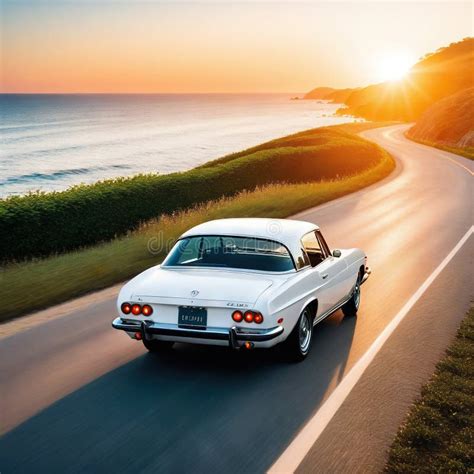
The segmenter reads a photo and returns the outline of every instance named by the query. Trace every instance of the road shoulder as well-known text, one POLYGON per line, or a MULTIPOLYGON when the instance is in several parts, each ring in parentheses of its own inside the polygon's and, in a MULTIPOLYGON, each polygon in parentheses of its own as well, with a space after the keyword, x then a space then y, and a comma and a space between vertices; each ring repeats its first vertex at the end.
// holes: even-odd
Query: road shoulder
POLYGON ((316 472, 381 472, 386 464, 388 450, 413 401, 418 397, 421 387, 428 381, 444 352, 453 339, 472 299, 472 273, 470 259, 474 245, 472 236, 414 307, 382 348, 316 442, 309 451, 298 468, 297 473, 316 472))
POLYGON ((431 472, 474 472, 474 311, 472 306, 463 321, 454 342, 449 346, 445 355, 437 365, 436 370, 428 384, 423 387, 420 397, 411 408, 407 418, 401 427, 391 447, 386 471, 391 474, 402 474, 406 472, 419 472, 430 466, 431 472))
POLYGON ((78 297, 60 304, 23 316, 17 318, 0 324, 0 340, 4 338, 12 336, 20 332, 28 330, 34 327, 56 319, 69 316, 79 310, 83 310, 93 305, 101 303, 112 298, 116 298, 123 283, 122 283, 78 297))

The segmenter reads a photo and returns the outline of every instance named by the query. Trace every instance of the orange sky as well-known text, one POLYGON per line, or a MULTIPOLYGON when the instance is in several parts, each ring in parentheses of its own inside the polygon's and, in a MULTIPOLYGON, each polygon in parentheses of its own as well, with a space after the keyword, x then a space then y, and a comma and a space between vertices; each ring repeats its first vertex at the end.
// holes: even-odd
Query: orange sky
POLYGON ((0 91, 5 92, 274 92, 305 91, 317 85, 356 86, 381 81, 379 63, 392 55, 404 55, 414 60, 426 53, 472 34, 472 7, 470 3, 452 2, 439 3, 379 2, 299 2, 274 3, 266 1, 258 3, 195 2, 133 1, 105 0, 93 2, 2 0, 1 16, 1 76, 0 91))

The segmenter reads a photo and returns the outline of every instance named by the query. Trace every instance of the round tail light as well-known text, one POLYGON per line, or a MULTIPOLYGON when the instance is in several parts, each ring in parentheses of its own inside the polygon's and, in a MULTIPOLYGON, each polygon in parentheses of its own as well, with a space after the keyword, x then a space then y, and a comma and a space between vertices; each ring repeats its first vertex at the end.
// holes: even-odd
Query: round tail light
POLYGON ((151 316, 151 315, 153 312, 153 310, 151 306, 149 305, 144 305, 141 310, 142 314, 145 316, 151 316))
POLYGON ((263 317, 261 313, 256 313, 254 316, 254 322, 258 324, 261 324, 263 321, 263 317))
POLYGON ((254 314, 250 311, 246 311, 244 315, 244 318, 247 323, 249 323, 253 322, 254 318, 254 314))
POLYGON ((232 314, 232 319, 236 322, 241 322, 243 319, 243 315, 241 311, 234 311, 232 314))
POLYGON ((132 314, 135 315, 139 315, 141 312, 141 306, 138 304, 134 304, 131 309, 132 314))
POLYGON ((131 310, 132 310, 132 306, 128 302, 124 302, 123 304, 122 302, 121 309, 122 313, 126 314, 130 314, 131 310))

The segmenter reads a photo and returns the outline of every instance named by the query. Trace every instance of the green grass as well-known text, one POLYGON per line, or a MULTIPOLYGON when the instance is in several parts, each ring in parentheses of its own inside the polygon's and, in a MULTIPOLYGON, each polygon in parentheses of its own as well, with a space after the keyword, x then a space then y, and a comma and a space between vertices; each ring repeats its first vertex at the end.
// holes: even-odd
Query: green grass
POLYGON ((406 137, 411 140, 418 143, 436 148, 445 151, 462 156, 471 160, 474 160, 474 147, 470 147, 460 148, 446 145, 426 140, 417 139, 410 135, 411 134, 405 133, 406 137))
POLYGON ((393 473, 474 473, 474 308, 471 308, 460 328, 454 342, 449 348, 446 355, 438 364, 434 375, 429 383, 423 387, 421 397, 413 406, 405 422, 400 429, 391 448, 385 472, 393 473))
POLYGON ((153 220, 125 236, 96 246, 43 259, 6 265, 0 271, 0 300, 2 304, 1 320, 6 320, 34 310, 50 306, 91 291, 100 289, 122 281, 161 261, 172 243, 187 229, 207 220, 231 217, 286 217, 305 209, 328 201, 363 188, 387 176, 394 168, 394 160, 380 148, 381 161, 370 169, 351 177, 317 182, 297 184, 272 184, 249 191, 244 191, 232 197, 227 197, 153 220))
POLYGON ((280 138, 234 153, 225 156, 217 159, 209 161, 195 169, 203 169, 226 163, 241 157, 265 150, 269 150, 281 147, 318 146, 322 144, 327 143, 328 139, 332 141, 337 138, 333 132, 341 132, 345 134, 354 135, 370 129, 384 127, 401 123, 394 121, 386 121, 382 122, 360 122, 341 124, 311 129, 280 138))

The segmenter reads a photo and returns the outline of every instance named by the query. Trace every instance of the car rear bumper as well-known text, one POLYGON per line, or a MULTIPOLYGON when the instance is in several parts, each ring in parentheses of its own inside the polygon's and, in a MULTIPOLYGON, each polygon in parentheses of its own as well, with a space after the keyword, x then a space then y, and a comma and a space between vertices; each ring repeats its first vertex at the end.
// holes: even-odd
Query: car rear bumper
POLYGON ((119 317, 112 322, 112 326, 116 329, 131 333, 135 333, 140 332, 142 339, 151 339, 157 336, 162 336, 170 339, 184 340, 189 339, 189 343, 198 340, 205 345, 207 340, 208 342, 215 341, 226 343, 232 348, 239 348, 246 342, 259 343, 271 341, 277 338, 283 334, 284 330, 283 326, 278 326, 267 329, 244 329, 235 327, 227 328, 220 328, 212 327, 205 329, 196 329, 183 327, 173 324, 158 323, 149 321, 134 321, 124 320, 119 317))

